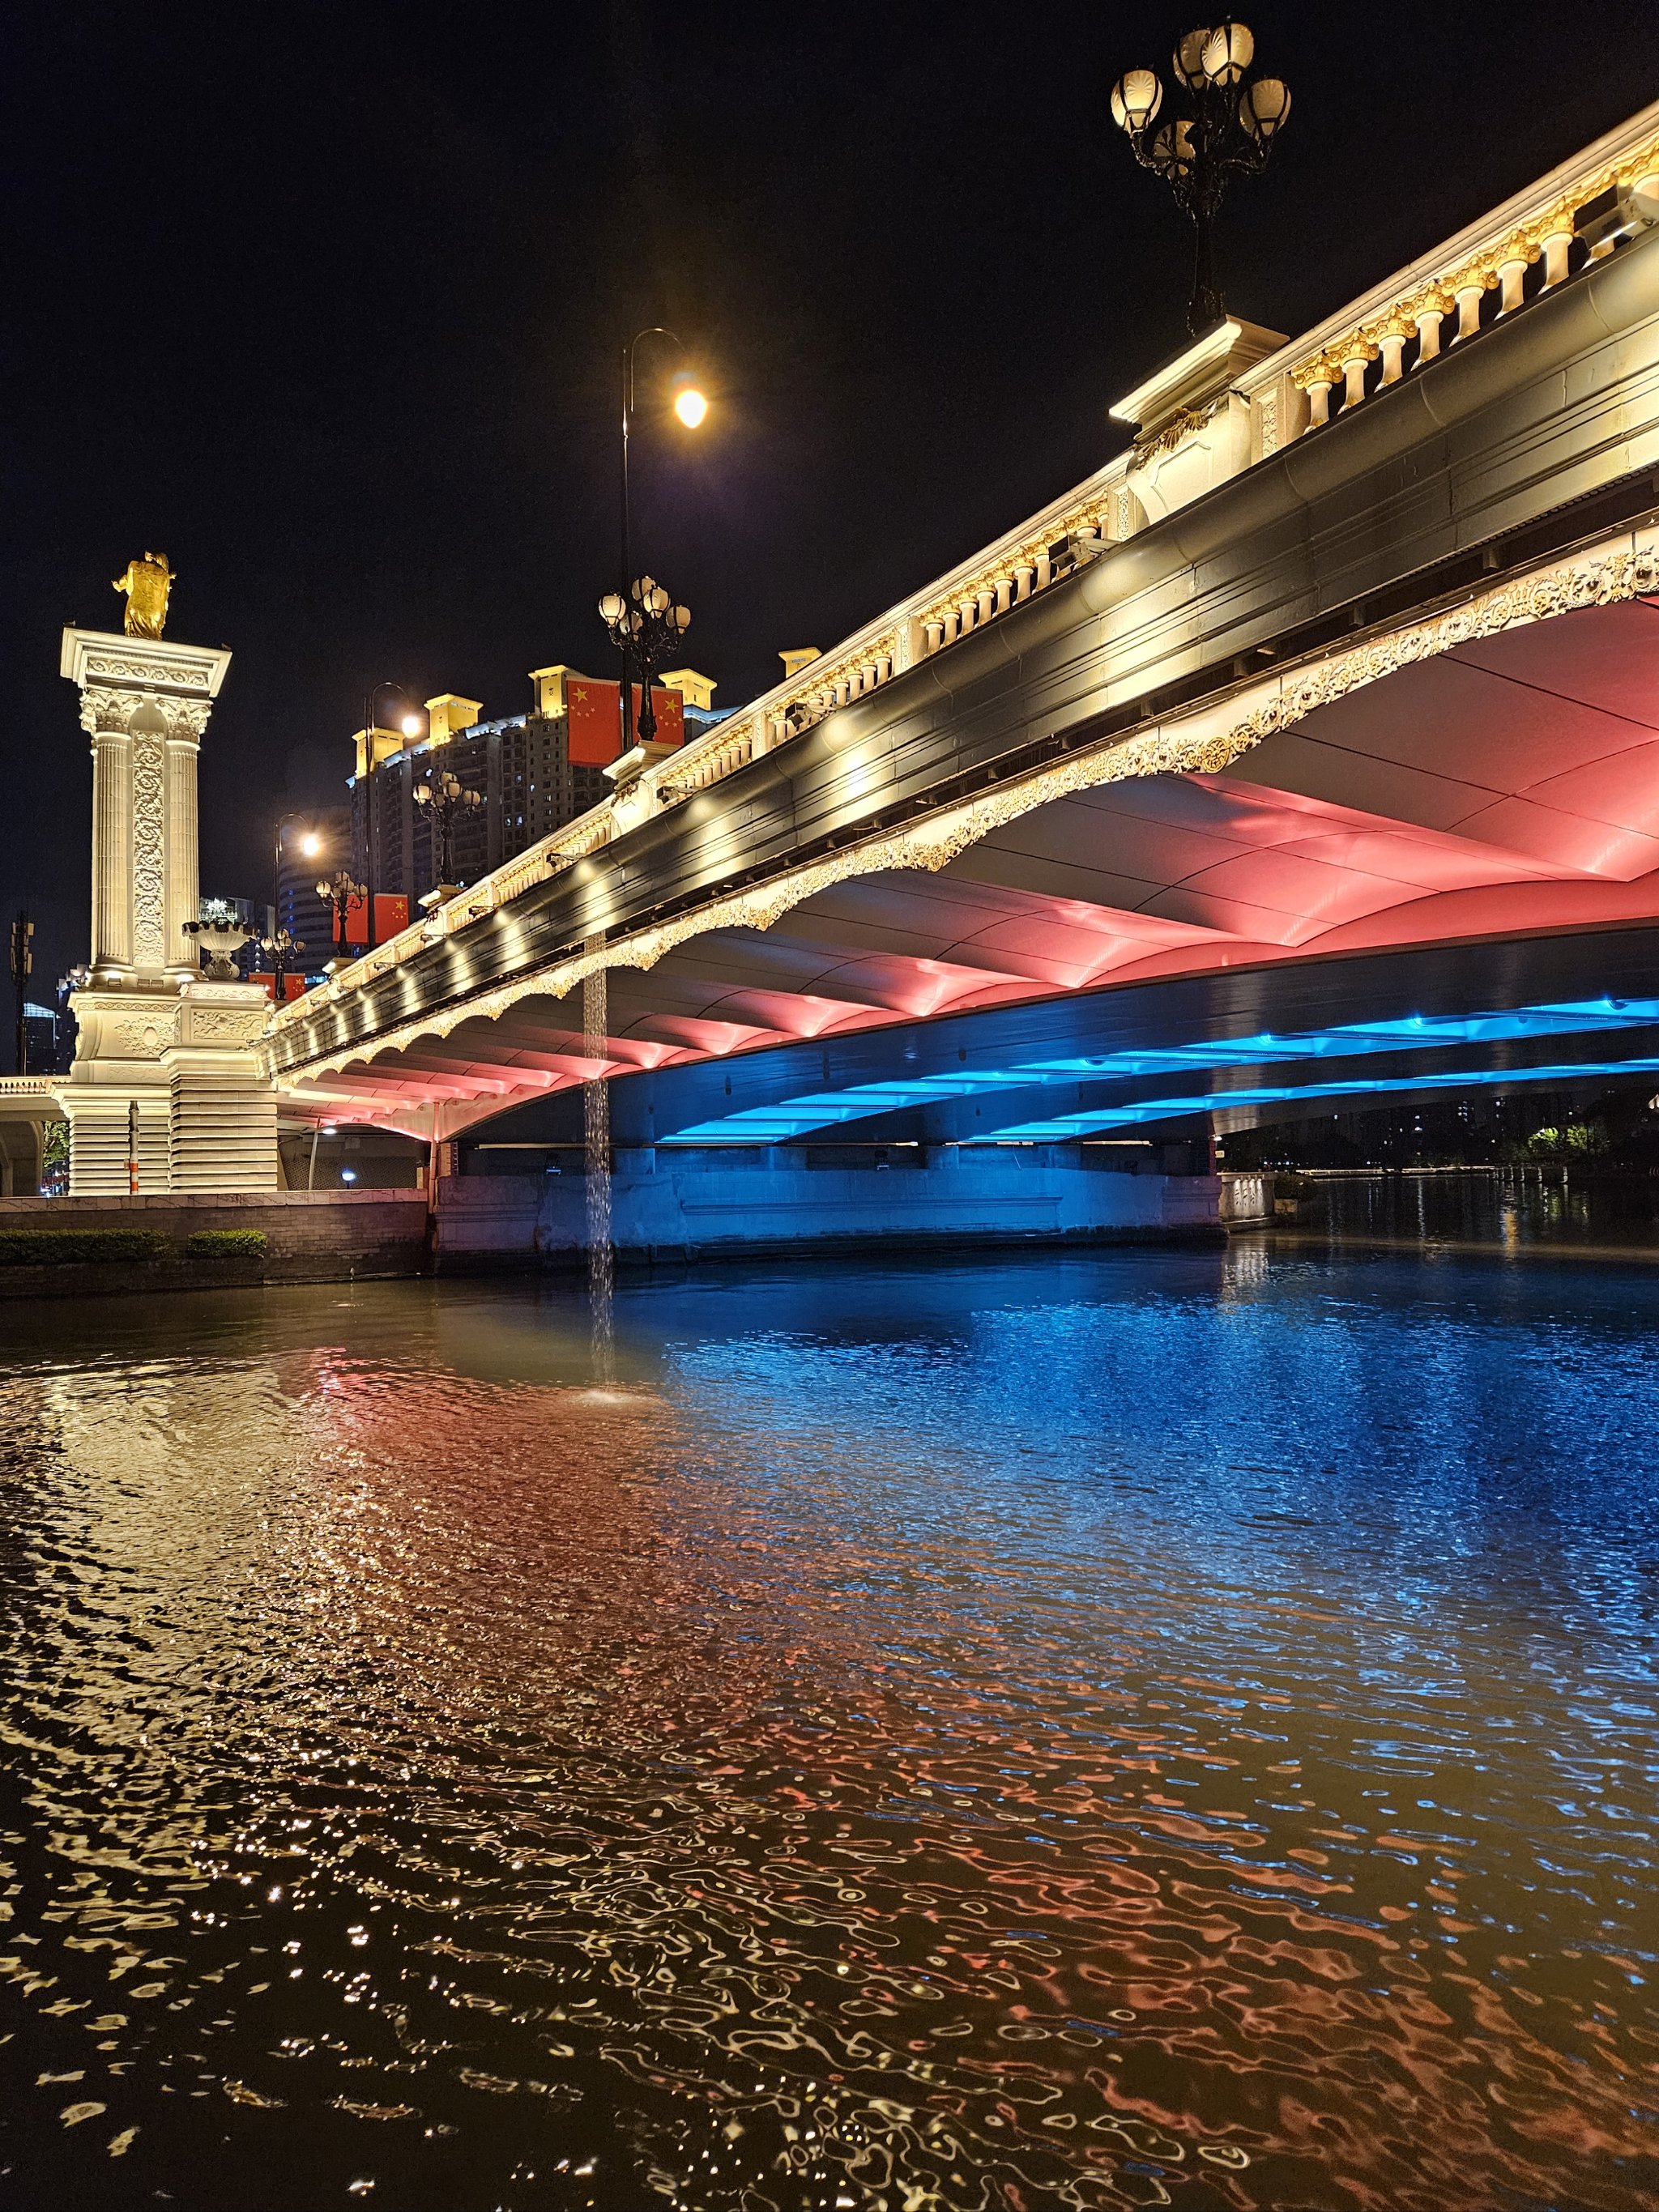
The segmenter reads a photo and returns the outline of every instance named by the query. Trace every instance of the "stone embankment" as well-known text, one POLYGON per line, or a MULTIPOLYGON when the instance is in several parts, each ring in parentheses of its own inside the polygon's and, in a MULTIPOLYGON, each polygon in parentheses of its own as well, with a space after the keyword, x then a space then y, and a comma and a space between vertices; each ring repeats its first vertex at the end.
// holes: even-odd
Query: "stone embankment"
POLYGON ((423 1272, 428 1263, 428 1210, 424 1191, 410 1189, 42 1199, 0 1198, 0 1299, 83 1296, 408 1275, 423 1272), (63 1252, 100 1256, 36 1258, 59 1237, 63 1252))

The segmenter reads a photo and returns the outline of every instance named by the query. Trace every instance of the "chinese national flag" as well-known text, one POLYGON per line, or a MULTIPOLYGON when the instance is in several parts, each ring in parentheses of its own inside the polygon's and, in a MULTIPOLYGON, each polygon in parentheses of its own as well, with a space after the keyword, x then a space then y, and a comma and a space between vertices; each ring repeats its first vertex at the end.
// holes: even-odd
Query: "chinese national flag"
MULTIPOLYGON (((677 746, 684 743, 683 696, 678 690, 653 686, 652 701, 656 723, 654 739, 657 743, 677 746)), ((637 732, 640 713, 640 689, 636 684, 633 689, 635 726, 637 732)))
MULTIPOLYGON (((409 926, 409 900, 404 894, 376 894, 374 901, 375 942, 382 945, 409 926)), ((346 902, 346 941, 349 947, 366 947, 368 943, 366 898, 354 896, 346 902)))
MULTIPOLYGON (((303 995, 306 987, 304 975, 287 973, 283 979, 283 996, 285 1000, 292 1000, 303 995)), ((254 974, 250 980, 263 988, 267 997, 274 1000, 276 979, 273 973, 260 971, 254 974)))
POLYGON ((574 677, 568 680, 566 693, 568 759, 572 764, 603 767, 618 758, 621 750, 620 687, 617 682, 574 677))

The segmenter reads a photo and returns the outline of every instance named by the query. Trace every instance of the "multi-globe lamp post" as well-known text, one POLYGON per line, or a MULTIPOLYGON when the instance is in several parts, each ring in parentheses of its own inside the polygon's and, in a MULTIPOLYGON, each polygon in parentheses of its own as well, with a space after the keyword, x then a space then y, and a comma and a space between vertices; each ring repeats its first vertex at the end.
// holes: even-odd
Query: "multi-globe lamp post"
POLYGON ((483 802, 479 792, 464 787, 452 770, 446 767, 433 770, 428 781, 416 786, 412 795, 415 802, 424 809, 431 823, 434 875, 434 893, 446 894, 453 889, 454 823, 461 815, 481 807, 483 802))
POLYGON ((600 599, 599 611, 622 653, 621 712, 623 752, 633 744, 632 684, 641 686, 640 739, 648 744, 655 734, 655 718, 650 695, 650 676, 661 661, 663 647, 684 633, 691 617, 649 575, 634 576, 632 568, 629 474, 630 436, 635 409, 635 354, 642 340, 658 338, 673 349, 681 363, 671 380, 672 410, 684 428, 696 429, 707 416, 708 401, 685 362, 685 348, 675 333, 662 326, 651 326, 636 332, 622 351, 620 385, 620 586, 600 599))
POLYGON ((1128 137, 1136 160, 1166 179, 1178 204, 1194 222, 1195 234, 1194 289, 1188 309, 1188 329, 1195 337, 1223 318, 1224 309, 1214 272, 1213 228, 1228 184, 1236 176, 1260 173, 1291 111, 1291 92, 1280 79, 1251 75, 1255 40, 1247 25, 1227 19, 1214 27, 1196 27, 1182 37, 1172 58, 1176 87, 1170 107, 1185 106, 1187 113, 1165 112, 1164 89, 1154 70, 1139 68, 1127 72, 1110 94, 1113 118, 1128 137))
POLYGON ((647 574, 632 580, 626 600, 620 592, 608 592, 599 603, 599 611, 623 655, 624 714, 631 708, 631 685, 637 682, 641 697, 637 735, 641 743, 650 744, 655 737, 656 721, 651 693, 653 675, 690 628, 692 616, 685 606, 674 603, 665 588, 647 574))
POLYGON ((333 909, 333 931, 337 957, 343 963, 349 957, 348 910, 352 902, 367 898, 366 885, 354 880, 349 870, 342 866, 331 878, 319 878, 314 886, 318 896, 333 909))

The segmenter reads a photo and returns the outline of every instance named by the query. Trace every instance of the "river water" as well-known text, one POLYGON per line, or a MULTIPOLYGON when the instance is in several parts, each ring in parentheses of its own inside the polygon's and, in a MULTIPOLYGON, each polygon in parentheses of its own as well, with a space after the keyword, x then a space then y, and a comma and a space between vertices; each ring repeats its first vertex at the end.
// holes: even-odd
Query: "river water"
POLYGON ((1325 1240, 1241 1236, 1229 1250, 790 1269, 620 1285, 612 1381, 597 1387, 583 1297, 520 1284, 409 1283, 0 1310, 5 1766, 0 1773, 0 2205, 15 2208, 1317 2208, 1317 2212, 1659 2207, 1656 1267, 1642 1261, 1325 1240))

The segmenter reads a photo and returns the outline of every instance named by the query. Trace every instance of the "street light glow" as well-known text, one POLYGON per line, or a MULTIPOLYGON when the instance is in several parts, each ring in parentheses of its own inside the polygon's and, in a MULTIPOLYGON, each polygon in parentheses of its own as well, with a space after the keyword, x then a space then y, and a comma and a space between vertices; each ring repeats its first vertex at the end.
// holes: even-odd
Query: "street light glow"
POLYGON ((422 726, 419 716, 411 713, 406 714, 402 720, 400 726, 403 733, 407 737, 413 737, 418 734, 422 726))
POLYGON ((687 382, 678 390, 673 403, 674 411, 683 424, 690 428, 696 428, 702 422, 708 410, 707 397, 693 384, 687 382))
POLYGON ((305 858, 314 858, 321 850, 321 838, 314 833, 307 833, 301 839, 301 852, 305 858))

